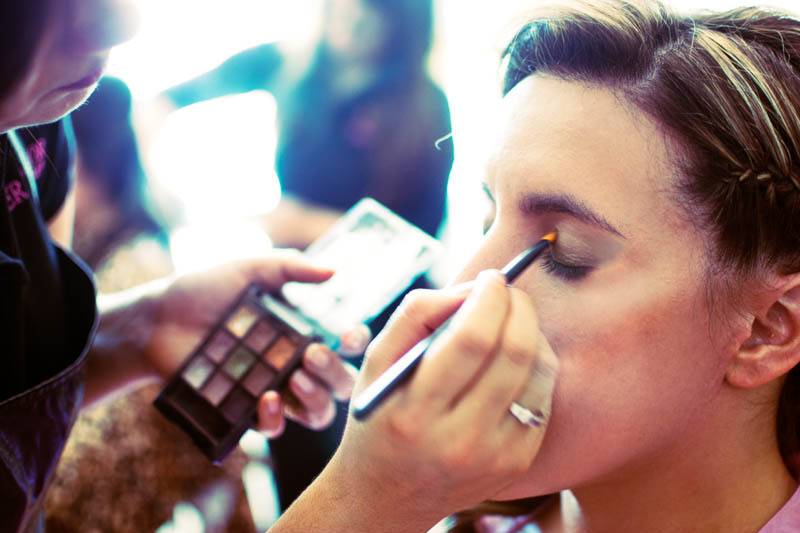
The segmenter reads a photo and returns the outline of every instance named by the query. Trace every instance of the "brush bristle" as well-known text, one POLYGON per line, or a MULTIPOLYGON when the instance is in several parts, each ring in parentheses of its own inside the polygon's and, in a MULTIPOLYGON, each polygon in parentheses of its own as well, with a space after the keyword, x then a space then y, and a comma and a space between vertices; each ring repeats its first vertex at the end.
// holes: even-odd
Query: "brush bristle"
POLYGON ((557 238, 557 231, 553 231, 543 236, 541 240, 545 240, 553 244, 556 242, 557 238))

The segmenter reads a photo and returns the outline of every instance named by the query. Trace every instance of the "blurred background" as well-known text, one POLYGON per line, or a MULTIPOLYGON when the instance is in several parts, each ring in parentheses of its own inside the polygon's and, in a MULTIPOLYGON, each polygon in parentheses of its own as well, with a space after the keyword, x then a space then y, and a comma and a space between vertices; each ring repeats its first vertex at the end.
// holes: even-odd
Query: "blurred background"
MULTIPOLYGON (((351 0, 138 0, 142 25, 136 38, 115 50, 102 89, 73 117, 80 154, 78 201, 86 205, 76 227, 76 249, 96 270, 101 290, 111 293, 174 271, 184 272, 260 252, 272 245, 306 246, 361 194, 375 196, 443 241, 448 252, 427 278, 427 285, 444 285, 480 242, 486 199, 480 187, 500 98, 499 59, 505 42, 540 0, 433 0, 432 37, 427 55, 426 28, 419 28, 420 44, 394 59, 378 51, 392 21, 405 15, 393 7, 359 11, 360 4, 427 4, 416 0, 374 2, 351 0), (341 147, 322 146, 337 127, 345 133, 341 147), (350 177, 345 187, 324 179, 338 172, 350 177), (405 156, 424 152, 436 143, 432 157, 405 156), (328 56, 319 55, 320 38, 328 44, 328 56), (424 176, 409 178, 417 168, 425 169, 424 176), (363 157, 363 163, 350 168, 348 162, 363 157), (420 202, 409 206, 405 196, 420 202)), ((275 490, 273 456, 264 440, 254 432, 247 435, 240 450, 220 468, 212 466, 179 434, 149 408, 157 387, 134 392, 82 415, 67 450, 48 502, 48 531, 250 531, 267 529, 285 503, 275 490), (100 452, 109 439, 119 444, 100 452)), ((727 0, 672 0, 677 7, 718 9, 742 4, 727 0)), ((770 5, 796 10, 797 0, 771 0, 770 5)), ((417 30, 412 24, 397 35, 414 43, 417 30)))

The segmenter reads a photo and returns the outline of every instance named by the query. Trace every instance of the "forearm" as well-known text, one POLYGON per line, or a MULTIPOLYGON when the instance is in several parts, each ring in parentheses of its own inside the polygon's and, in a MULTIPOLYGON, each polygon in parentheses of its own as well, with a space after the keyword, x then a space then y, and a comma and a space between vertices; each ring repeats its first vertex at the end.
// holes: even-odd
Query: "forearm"
POLYGON ((273 533, 298 533, 312 531, 325 531, 329 533, 349 533, 355 531, 368 531, 374 533, 417 532, 424 533, 436 524, 442 517, 421 513, 419 509, 407 508, 403 503, 414 499, 398 493, 393 486, 385 485, 376 490, 365 490, 365 485, 347 473, 349 469, 338 466, 335 457, 328 466, 312 484, 287 510, 269 531, 273 533))
POLYGON ((156 299, 167 284, 167 280, 160 280, 122 292, 99 296, 100 318, 98 332, 87 360, 86 373, 86 404, 92 403, 111 393, 122 390, 126 387, 142 381, 156 378, 157 374, 145 356, 147 345, 157 321, 156 299))

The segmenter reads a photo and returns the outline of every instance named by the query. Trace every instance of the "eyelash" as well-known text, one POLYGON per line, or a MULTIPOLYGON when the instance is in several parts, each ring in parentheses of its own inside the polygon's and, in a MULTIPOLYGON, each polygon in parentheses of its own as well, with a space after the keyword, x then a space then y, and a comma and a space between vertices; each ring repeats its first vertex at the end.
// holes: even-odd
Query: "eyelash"
POLYGON ((552 252, 547 252, 542 258, 540 265, 544 271, 566 281, 577 282, 588 276, 591 271, 591 267, 585 266, 569 265, 556 261, 552 252))

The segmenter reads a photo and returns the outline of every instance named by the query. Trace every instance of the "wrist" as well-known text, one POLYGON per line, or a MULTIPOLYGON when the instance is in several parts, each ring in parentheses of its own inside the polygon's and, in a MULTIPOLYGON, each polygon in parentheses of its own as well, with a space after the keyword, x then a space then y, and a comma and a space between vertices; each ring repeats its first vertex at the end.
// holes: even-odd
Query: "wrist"
POLYGON ((317 479, 287 511, 279 523, 280 527, 274 533, 285 533, 297 531, 323 530, 332 532, 369 531, 377 533, 399 531, 426 532, 444 517, 432 510, 425 510, 415 503, 420 494, 409 495, 404 493, 402 486, 374 477, 368 468, 360 468, 348 463, 341 453, 337 452, 317 479))
POLYGON ((149 341, 158 322, 158 297, 168 282, 160 280, 146 285, 118 293, 102 295, 97 299, 100 312, 99 327, 87 363, 87 375, 86 400, 90 402, 134 382, 155 378, 157 374, 149 356, 149 341))

